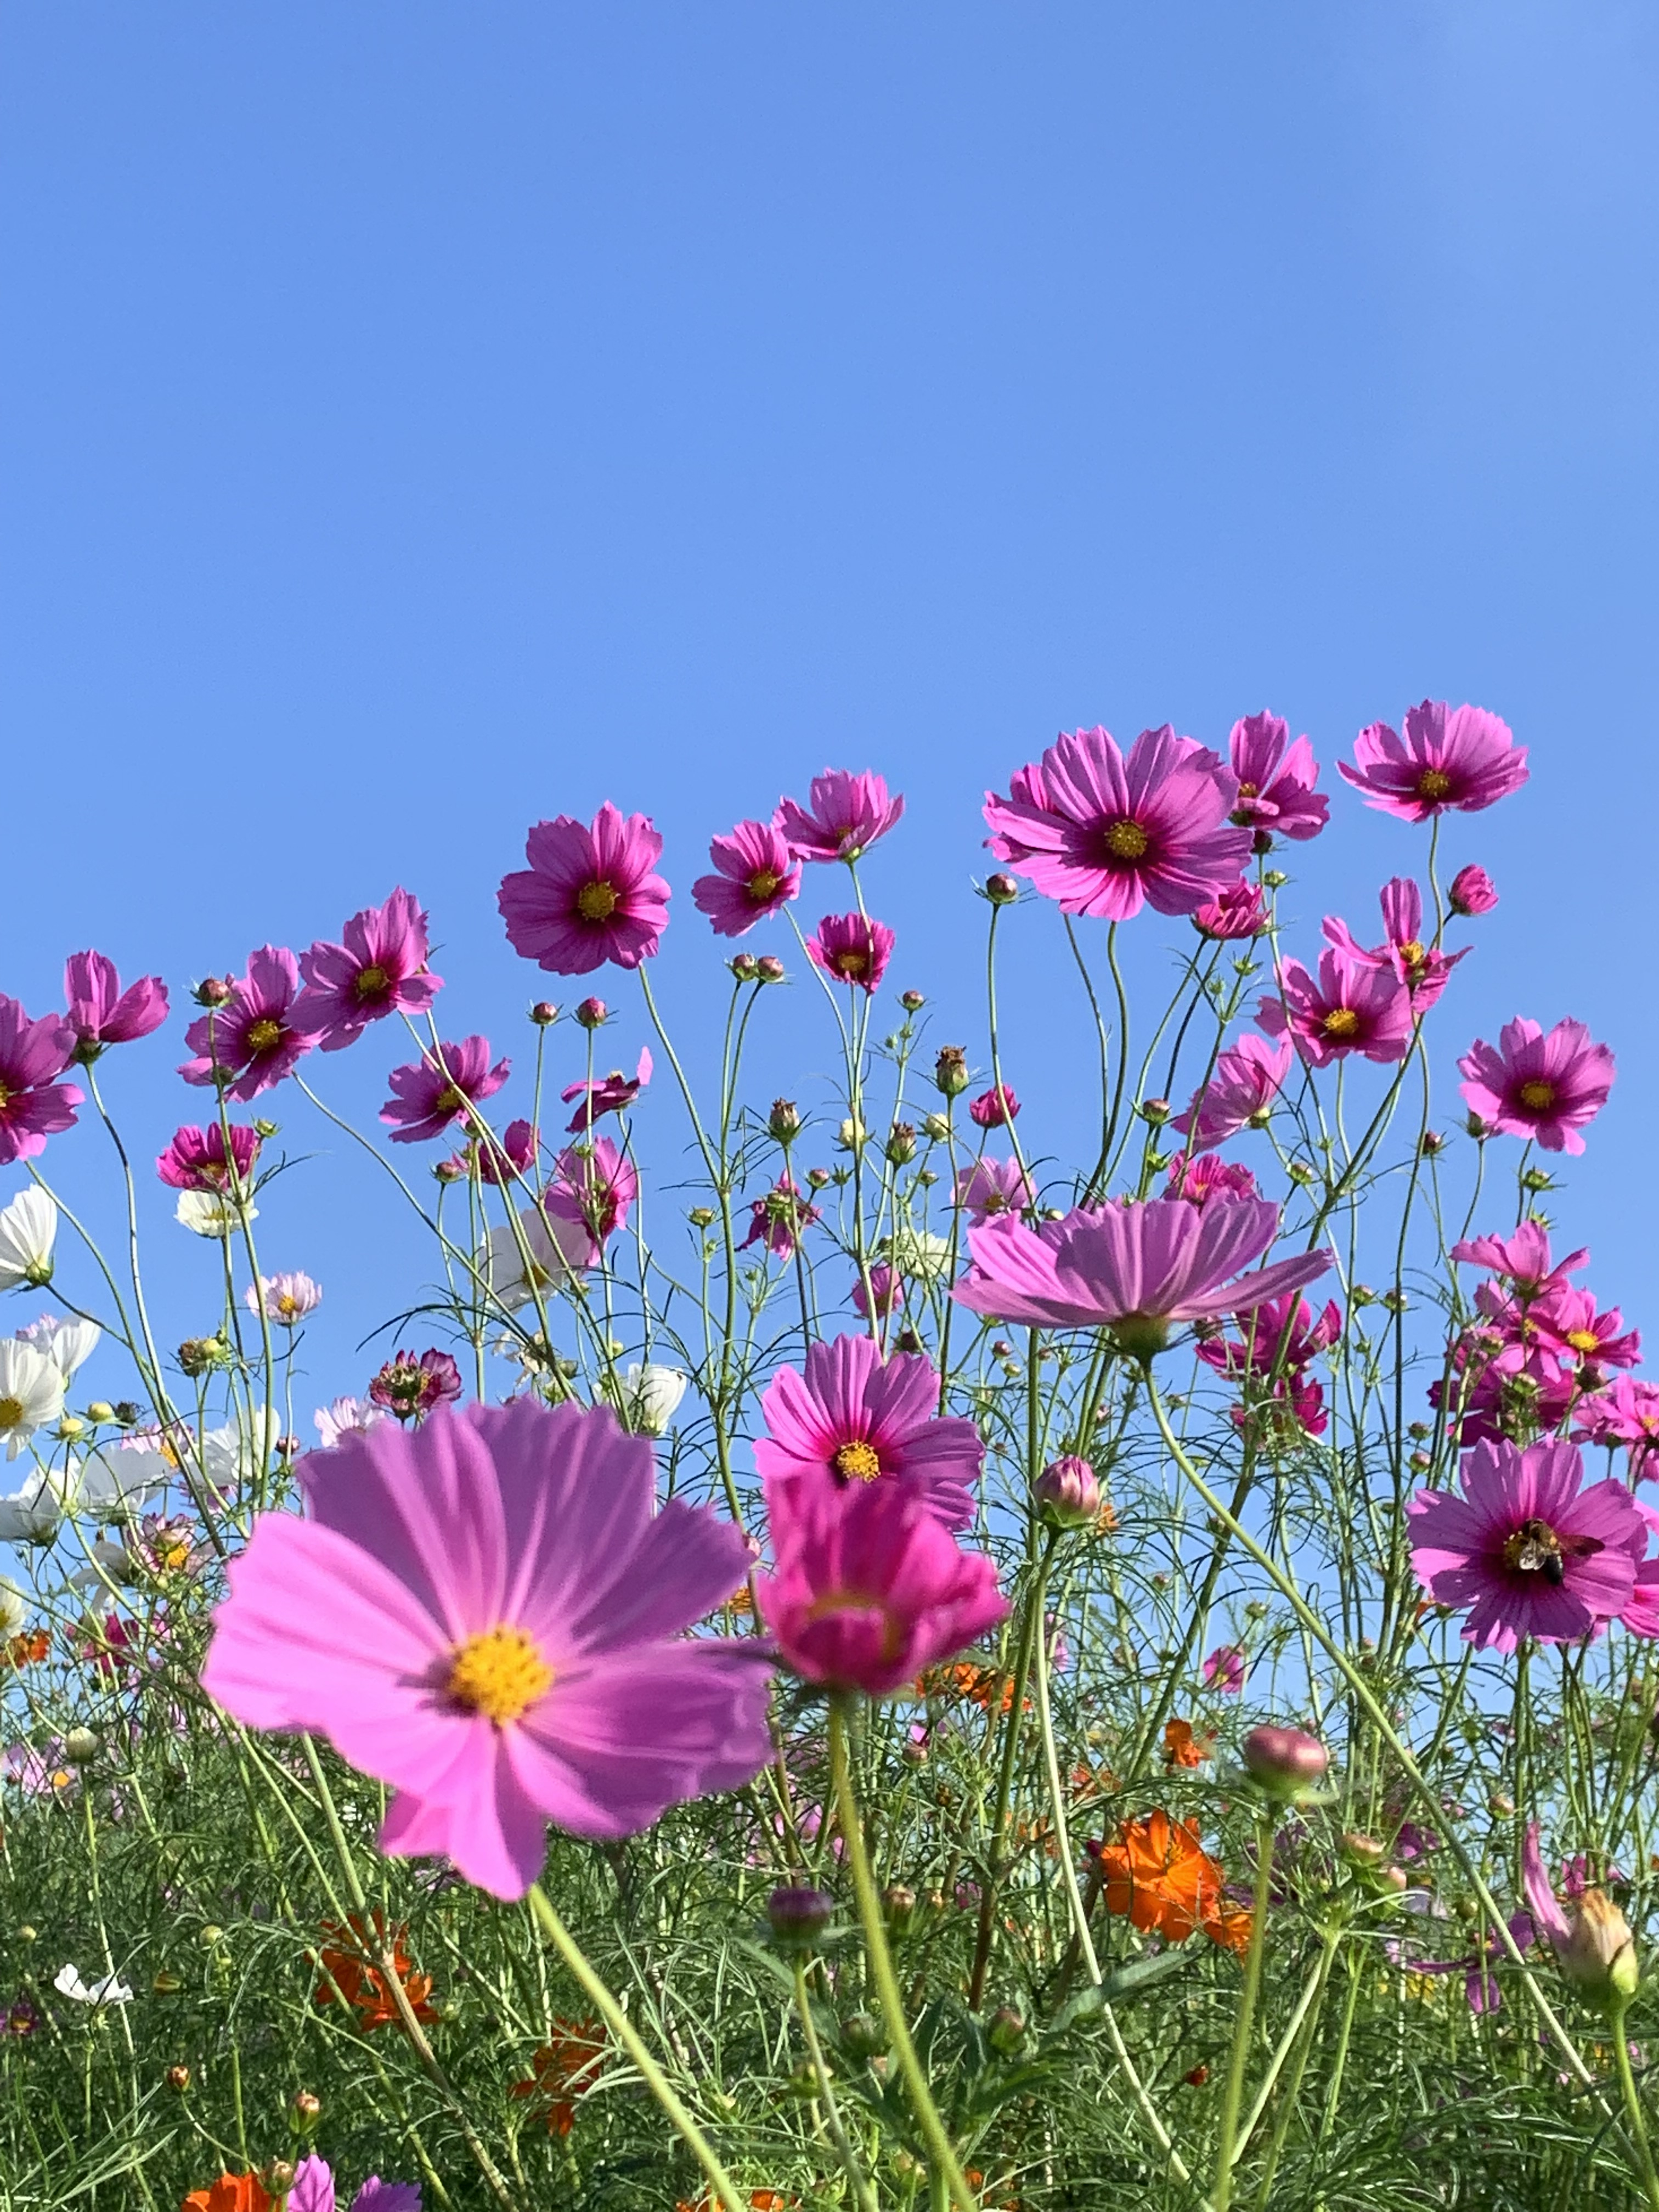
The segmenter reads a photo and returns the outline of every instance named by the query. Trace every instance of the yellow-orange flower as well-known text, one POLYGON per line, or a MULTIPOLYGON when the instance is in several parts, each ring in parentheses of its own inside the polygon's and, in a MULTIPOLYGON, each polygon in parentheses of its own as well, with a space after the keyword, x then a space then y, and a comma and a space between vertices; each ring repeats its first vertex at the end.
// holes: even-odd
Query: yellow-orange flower
POLYGON ((1232 1908, 1224 1894, 1224 1869, 1202 1849, 1196 1820, 1177 1822, 1162 1808, 1121 1826, 1114 1840, 1096 1848, 1108 1911, 1129 1917, 1138 1929, 1182 1942, 1200 1927, 1214 1942, 1236 1951, 1248 1945, 1251 1915, 1232 1908))
POLYGON ((250 2172, 239 2175, 223 2173, 208 2188, 190 2192, 184 2200, 182 2212, 269 2212, 272 2201, 258 2176, 250 2172))
POLYGON ((50 1655, 51 1643, 49 1632, 42 1629, 21 1632, 9 1638, 5 1646, 5 1658, 13 1668, 20 1669, 30 1664, 44 1661, 50 1655))
POLYGON ((356 1914, 345 1924, 323 1923, 323 1935, 337 1939, 321 1949, 320 1960, 325 1973, 314 1995, 319 2005, 335 2001, 335 1984, 365 2031, 371 2032, 402 2019, 390 1985, 381 1966, 362 1954, 368 1951, 376 1961, 389 1948, 396 1974, 416 2021, 428 2023, 440 2016, 428 2001, 433 1986, 430 1976, 411 1972, 411 1960, 404 1947, 406 1923, 387 1929, 383 1915, 376 1911, 369 1926, 356 1914), (349 1940, 360 1948, 352 1951, 341 1947, 349 1940))
POLYGON ((592 2084, 606 2045, 598 2023, 592 2021, 554 2021, 550 2041, 537 2049, 531 2060, 531 2076, 511 2086, 514 2097, 538 2099, 549 2133, 562 2137, 571 2132, 575 2115, 575 2101, 592 2084))
POLYGON ((1215 1741, 1212 1735, 1197 1736, 1190 1722, 1181 1717, 1167 1722, 1164 1731, 1164 1761, 1168 1769, 1196 1769, 1206 1762, 1212 1753, 1215 1741))

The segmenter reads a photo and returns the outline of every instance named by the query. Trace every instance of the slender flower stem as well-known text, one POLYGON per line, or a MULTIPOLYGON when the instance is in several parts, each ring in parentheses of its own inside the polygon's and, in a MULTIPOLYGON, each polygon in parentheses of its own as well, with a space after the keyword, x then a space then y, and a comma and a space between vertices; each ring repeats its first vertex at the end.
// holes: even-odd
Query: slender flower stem
POLYGON ((1231 2198, 1234 2165, 1245 2080, 1261 1985, 1269 1905, 1274 1839, 1272 1807, 1265 1804, 1257 1821, 1255 1876, 1251 1931, 1223 2100, 1211 2199, 1214 2212, 1225 2212, 1231 2198))
POLYGON ((812 2013, 804 1961, 798 1957, 794 1964, 794 1984, 798 2012, 829 2129, 860 2212, 877 2212, 876 2198, 842 2119, 812 2013))
POLYGON ((832 1692, 829 1718, 829 1737, 833 1781, 839 1824, 851 1866, 867 1956, 889 2033, 917 2124, 926 2142, 936 2177, 942 2177, 950 2198, 960 2212, 978 2212, 977 2203, 934 2102, 909 2033, 905 2008, 886 1940, 881 1903, 874 1884, 848 1755, 847 1727, 850 1692, 832 1692))
POLYGON ((1615 2008, 1611 2021, 1615 2061, 1622 2096, 1642 2171, 1643 2185, 1650 2206, 1659 2212, 1659 2171, 1656 2168, 1644 2114, 1631 2064, 1626 2025, 1628 2003, 1615 2008))

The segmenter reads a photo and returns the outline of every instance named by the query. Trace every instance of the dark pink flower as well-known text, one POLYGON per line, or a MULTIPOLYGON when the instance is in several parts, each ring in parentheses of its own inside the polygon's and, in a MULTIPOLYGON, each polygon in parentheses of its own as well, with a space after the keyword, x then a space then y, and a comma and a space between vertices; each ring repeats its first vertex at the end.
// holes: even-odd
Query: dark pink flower
POLYGON ((70 1021, 53 1014, 30 1020, 18 1001, 0 994, 0 1164, 32 1158, 42 1152, 47 1138, 72 1126, 84 1094, 76 1086, 58 1080, 73 1058, 79 1040, 70 1021))
POLYGON ((1242 880, 1228 886, 1195 909, 1191 918, 1200 935, 1217 942, 1235 941, 1263 934, 1268 925, 1267 909, 1263 895, 1258 885, 1242 880))
POLYGON ((586 1252, 572 1259, 571 1264, 586 1268, 599 1266, 609 1238, 623 1226, 639 1188, 637 1171, 608 1136, 562 1151, 543 1201, 546 1212, 555 1222, 563 1221, 587 1238, 586 1252))
POLYGON ((1498 902, 1498 895, 1486 871, 1477 864, 1469 864, 1456 872, 1449 889, 1449 903, 1453 912, 1465 917, 1479 917, 1492 910, 1498 902))
POLYGON ((1581 1410, 1581 1425, 1574 1430, 1575 1439, 1611 1446, 1622 1444, 1626 1448, 1632 1480, 1652 1480, 1659 1471, 1659 1386, 1626 1376, 1617 1376, 1606 1394, 1588 1401, 1581 1410))
POLYGON ((648 1048, 642 1048, 633 1079, 617 1070, 602 1079, 579 1081, 566 1087, 560 1094, 563 1103, 581 1100, 567 1128, 573 1133, 588 1129, 593 1121, 607 1113, 625 1111, 649 1083, 654 1065, 648 1048))
POLYGON ((1250 1378, 1252 1404, 1233 1410, 1235 1424, 1244 1428, 1251 1418, 1263 1389, 1269 1389, 1273 1402, 1287 1406, 1298 1425, 1310 1435, 1323 1435, 1328 1425, 1321 1385, 1304 1372, 1311 1361, 1331 1346, 1340 1335, 1342 1313, 1334 1301, 1329 1301, 1316 1322, 1307 1301, 1292 1292, 1267 1303, 1250 1316, 1242 1339, 1200 1341, 1197 1356, 1216 1372, 1225 1376, 1250 1378))
POLYGON ((1576 1249, 1558 1265, 1553 1263, 1548 1234, 1542 1224, 1530 1218, 1522 1222, 1507 1238, 1491 1234, 1461 1242, 1451 1248, 1450 1257, 1455 1261, 1480 1266, 1509 1280, 1517 1297, 1527 1303, 1567 1285, 1568 1279, 1589 1263, 1589 1249, 1576 1249))
POLYGON ((505 1058, 490 1066, 489 1040, 476 1034, 459 1042, 443 1041, 434 1049, 431 1057, 393 1069, 388 1079, 393 1096, 380 1110, 380 1119, 392 1129, 392 1141, 408 1143, 439 1137, 459 1118, 467 1121, 473 1107, 498 1091, 507 1080, 511 1062, 505 1058))
POLYGON ((988 793, 984 809, 993 852, 1068 912, 1125 921, 1147 903, 1164 914, 1190 914, 1237 881, 1250 848, 1250 833, 1225 819, 1237 795, 1237 783, 1214 753, 1166 726, 1139 735, 1127 761, 1103 727, 1061 735, 1038 763, 1024 766, 1012 777, 1009 799, 988 793))
POLYGON ((293 1014, 299 986, 299 968, 291 951, 267 945, 250 955, 246 975, 233 982, 229 1000, 190 1024, 185 1041, 195 1057, 178 1070, 187 1082, 204 1087, 220 1084, 228 1097, 246 1103, 283 1080, 315 1041, 296 1027, 293 1014))
POLYGON ((169 1000, 166 985, 160 977, 143 977, 122 992, 115 964, 102 953, 88 951, 70 955, 65 964, 64 984, 68 1020, 78 1037, 76 1058, 84 1062, 94 1059, 106 1046, 134 1041, 155 1031, 167 1017, 169 1000))
POLYGON ((994 1563, 982 1553, 963 1551, 921 1501, 897 1482, 851 1485, 767 1484, 775 1571, 757 1579, 756 1593, 761 1613, 787 1662, 806 1680, 880 1697, 902 1688, 927 1667, 963 1650, 1007 1617, 1009 1607, 998 1591, 994 1563))
POLYGON ((305 987, 294 1005, 294 1026, 313 1037, 325 1052, 342 1049, 354 1042, 370 1023, 398 1012, 413 1014, 429 1009, 441 987, 441 979, 428 971, 428 917, 412 896, 398 887, 381 908, 361 910, 344 923, 342 942, 316 941, 300 958, 305 987))
POLYGON ((1640 1333, 1625 1330, 1622 1314, 1617 1308, 1600 1312, 1591 1291, 1564 1288, 1533 1303, 1526 1310, 1527 1332, 1570 1364, 1594 1368, 1631 1368, 1640 1363, 1640 1333))
POLYGON ((1267 851, 1273 834, 1300 842, 1313 838, 1327 825, 1329 799, 1316 789, 1318 769, 1305 735, 1290 744, 1287 723, 1280 717, 1265 712, 1235 722, 1230 736, 1230 763, 1239 786, 1231 817, 1232 823, 1256 832, 1256 850, 1267 851))
POLYGON ((1345 923, 1334 917, 1327 917, 1322 927, 1326 939, 1340 954, 1363 963, 1390 970, 1409 992, 1413 1012, 1423 1013, 1431 1009, 1441 997, 1453 967, 1467 956, 1468 947, 1449 955, 1427 946, 1422 938, 1422 900, 1416 884, 1410 879, 1395 878, 1384 886, 1379 896, 1385 926, 1385 944, 1370 951, 1359 945, 1345 923))
POLYGON ((777 1372, 761 1403, 767 1433, 754 1442, 755 1462, 766 1483, 769 1510, 780 1511, 793 1485, 826 1486, 835 1490, 890 1482, 918 1498, 941 1524, 952 1529, 968 1527, 974 1518, 973 1489, 983 1462, 983 1445, 971 1419, 939 1416, 939 1376, 925 1358, 896 1353, 884 1363, 879 1348, 868 1335, 848 1335, 808 1346, 804 1372, 787 1367, 777 1372))
POLYGON ((1314 1279, 1331 1265, 1328 1252, 1315 1251, 1288 1257, 1235 1281, 1239 1271, 1265 1253, 1278 1234, 1279 1210, 1270 1202, 1217 1197, 1201 1208, 1169 1199, 1077 1210, 1035 1231, 1008 1215, 968 1231, 973 1263, 953 1292, 958 1302, 991 1317, 1050 1328, 1109 1328, 1126 1350, 1142 1358, 1164 1348, 1176 1324, 1251 1310, 1314 1279))
POLYGON ((822 919, 813 937, 807 940, 806 949, 812 962, 833 981, 845 982, 873 993, 885 972, 895 943, 894 933, 885 925, 856 912, 822 919))
POLYGON ((1579 1398, 1579 1382, 1575 1372, 1544 1347, 1519 1341, 1506 1343, 1488 1327, 1464 1331, 1452 1346, 1453 1382, 1448 1389, 1437 1380, 1428 1393, 1431 1405, 1452 1413, 1462 1406, 1459 1440, 1467 1444, 1502 1438, 1527 1440, 1558 1429, 1579 1398))
POLYGON ((881 1264, 870 1267, 868 1294, 862 1276, 855 1279, 851 1294, 855 1310, 866 1320, 872 1317, 872 1300, 874 1318, 885 1319, 905 1303, 905 1285, 896 1271, 890 1265, 881 1264))
POLYGON ((483 1182, 501 1188, 530 1175, 541 1151, 539 1130, 525 1119, 515 1119, 493 1140, 482 1133, 469 1142, 468 1146, 441 1164, 439 1175, 447 1180, 461 1180, 476 1174, 483 1182))
POLYGON ((608 962, 631 969, 655 953, 668 918, 669 886, 653 872, 663 842, 647 817, 624 817, 607 801, 588 827, 564 815, 533 826, 526 838, 527 870, 507 874, 499 888, 498 902, 513 949, 552 973, 586 974, 608 962))
POLYGON ((1526 749, 1515 746, 1508 725, 1482 708, 1425 701, 1406 713, 1404 741, 1388 724, 1376 723, 1362 731, 1356 741, 1356 767, 1339 763, 1339 772, 1351 784, 1365 793, 1368 805, 1416 823, 1448 811, 1481 811, 1520 787, 1528 779, 1526 749))
POLYGON ((1607 1047, 1593 1042, 1586 1027, 1576 1019, 1563 1019, 1547 1036, 1537 1023, 1518 1017, 1504 1026, 1497 1050, 1478 1038, 1457 1066, 1467 1079, 1459 1088, 1471 1109, 1496 1131, 1534 1139, 1545 1149, 1577 1155, 1585 1149, 1578 1133, 1605 1105, 1614 1078, 1614 1057, 1607 1047))
POLYGON ((204 1679, 214 1698, 249 1727, 325 1734, 344 1759, 397 1790, 379 1839, 388 1853, 449 1858, 467 1880, 501 1898, 520 1898, 543 1870, 548 1822, 578 1836, 609 1841, 649 1827, 672 1803, 746 1784, 769 1758, 768 1653, 759 1640, 687 1634, 743 1582, 749 1555, 738 1529, 677 1499, 657 1508, 651 1444, 623 1431, 608 1408, 547 1407, 527 1397, 504 1407, 442 1413, 413 1433, 384 1424, 301 1462, 309 1512, 265 1514, 229 1571, 230 1597, 218 1608, 204 1679))
POLYGON ((957 1171, 954 1205, 967 1212, 972 1225, 979 1225, 998 1214, 1022 1212, 1034 1202, 1034 1194, 1026 1172, 1015 1159, 1000 1160, 983 1154, 970 1165, 957 1171))
POLYGON ((1020 1103, 1009 1085, 995 1085, 970 1103, 969 1110, 971 1120, 981 1128, 988 1129, 1011 1124, 1020 1113, 1020 1103))
POLYGON ((1280 977, 1282 997, 1269 993, 1259 1001, 1256 1018, 1261 1029, 1273 1036, 1292 1036, 1305 1060, 1317 1068, 1354 1052, 1382 1063, 1402 1060, 1411 1048, 1413 1022, 1411 996, 1393 970, 1331 947, 1321 953, 1317 980, 1298 961, 1285 959, 1280 977))
POLYGON ((174 1188, 223 1191, 230 1188, 230 1165, 234 1163, 237 1182, 246 1186, 263 1142, 257 1130, 249 1125, 230 1124, 230 1155, 228 1162, 223 1131, 217 1124, 204 1127, 188 1125, 177 1128, 166 1151, 156 1160, 157 1175, 163 1182, 174 1188))
POLYGON ((793 1257, 796 1246, 805 1229, 819 1221, 820 1215, 786 1172, 764 1195, 750 1203, 750 1225, 739 1249, 761 1242, 776 1256, 786 1261, 793 1257))
POLYGON ((1170 1125, 1189 1139, 1189 1150, 1198 1153, 1214 1148, 1248 1126, 1265 1126, 1272 1107, 1295 1062, 1295 1054, 1288 1039, 1275 1045, 1249 1031, 1218 1054, 1206 1085, 1194 1096, 1187 1111, 1170 1125))
POLYGON ((780 801, 771 826, 783 836, 794 857, 803 862, 855 861, 896 823, 905 809, 902 796, 890 799, 884 779, 875 774, 828 770, 812 780, 808 809, 787 797, 780 801))
POLYGON ((401 1350, 379 1370, 369 1384, 368 1396, 373 1404, 393 1413, 400 1422, 421 1421, 441 1407, 459 1401, 463 1388, 458 1364, 451 1355, 434 1347, 419 1355, 401 1350))
POLYGON ((1481 1441, 1462 1458, 1462 1493, 1422 1490, 1408 1504, 1413 1567, 1423 1584, 1439 1605, 1469 1608, 1462 1635, 1477 1647, 1513 1651, 1522 1637, 1561 1643, 1578 1641, 1620 1613, 1632 1596, 1637 1567, 1647 1550, 1648 1528, 1627 1489, 1614 1478, 1583 1488, 1581 1455, 1571 1444, 1545 1441, 1522 1449, 1503 1439, 1481 1441))
POLYGON ((1171 1158, 1165 1196, 1200 1206, 1218 1195, 1256 1200, 1261 1194, 1253 1171, 1242 1164, 1224 1162, 1211 1155, 1201 1155, 1189 1163, 1184 1152, 1171 1158))
POLYGON ((698 909, 708 917, 716 933, 738 937, 798 896, 801 877, 800 866, 779 829, 756 822, 743 821, 728 836, 714 837, 708 848, 715 872, 695 879, 691 896, 698 909))
POLYGON ((1246 1655, 1241 1648, 1224 1645, 1214 1650, 1203 1662, 1202 1673, 1205 1682, 1223 1695, 1237 1696, 1242 1693, 1248 1671, 1246 1655))

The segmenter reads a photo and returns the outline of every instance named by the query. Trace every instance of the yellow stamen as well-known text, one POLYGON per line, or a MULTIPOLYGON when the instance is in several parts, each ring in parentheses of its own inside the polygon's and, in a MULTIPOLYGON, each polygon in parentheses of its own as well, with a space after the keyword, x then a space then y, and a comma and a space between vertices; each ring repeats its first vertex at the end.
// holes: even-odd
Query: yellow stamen
POLYGON ((469 1638, 456 1650, 446 1686, 450 1697, 458 1704, 481 1713, 498 1727, 519 1720, 526 1710, 545 1695, 556 1678, 534 1641, 520 1629, 502 1626, 469 1638))
POLYGON ((757 902, 763 902, 771 898, 779 888, 781 878, 774 871, 763 868, 748 878, 746 888, 750 897, 757 902))
POLYGON ((1599 1349, 1599 1340, 1594 1332, 1589 1330, 1568 1331, 1565 1337, 1566 1343, 1581 1354, 1587 1356, 1599 1349))
POLYGON ((246 1034, 246 1043, 254 1053, 270 1051, 280 1042, 283 1033, 282 1026, 276 1019, 267 1017, 253 1022, 246 1034))
POLYGON ((1553 1105, 1556 1094, 1554 1085, 1547 1080, 1536 1079, 1523 1082, 1518 1092, 1520 1103, 1533 1112, 1544 1112, 1553 1105))
POLYGON ((1417 794, 1421 799, 1432 803, 1442 801, 1452 789, 1452 779, 1441 769, 1430 768, 1422 771, 1418 780, 1417 794))
POLYGON ((1109 857, 1121 860, 1138 860, 1146 855, 1149 842, 1146 831, 1136 822, 1125 819, 1112 823, 1105 831, 1103 842, 1109 857))
POLYGON ((9 1103, 12 1093, 3 1084, 0 1084, 0 1111, 3 1109, 9 1103))
POLYGON ((366 967, 358 973, 355 981, 355 991, 360 999, 366 1000, 381 995, 387 990, 391 979, 386 969, 377 963, 366 967))
POLYGON ((850 980, 860 979, 866 972, 869 965, 868 957, 865 952, 854 949, 847 949, 833 956, 830 964, 838 974, 850 980))
POLYGON ((25 1418, 25 1407, 20 1400, 13 1396, 0 1397, 0 1430, 13 1429, 21 1425, 25 1418))
POLYGON ((1327 1036, 1340 1039, 1352 1037, 1359 1029, 1359 1017, 1354 1010, 1345 1007, 1336 1007, 1322 1018, 1322 1027, 1327 1036))
POLYGON ((1413 969, 1422 966, 1425 958, 1425 946, 1418 940, 1406 940, 1399 945, 1398 950, 1401 959, 1407 966, 1413 969))
POLYGON ((879 1478, 884 1472, 878 1455, 869 1443, 862 1440, 852 1440, 839 1447, 833 1455, 831 1464, 836 1474, 843 1479, 871 1482, 879 1478))
POLYGON ((1238 787, 1238 797, 1243 799, 1253 799, 1259 796, 1259 788, 1255 784, 1243 781, 1238 787))
POLYGON ((609 918, 618 904, 618 895, 609 880, 597 879, 582 886, 576 898, 577 911, 582 919, 592 921, 601 921, 609 918))
POLYGON ((465 1093, 454 1085, 451 1085, 446 1086, 434 1102, 434 1111, 444 1114, 454 1114, 469 1103, 465 1093))

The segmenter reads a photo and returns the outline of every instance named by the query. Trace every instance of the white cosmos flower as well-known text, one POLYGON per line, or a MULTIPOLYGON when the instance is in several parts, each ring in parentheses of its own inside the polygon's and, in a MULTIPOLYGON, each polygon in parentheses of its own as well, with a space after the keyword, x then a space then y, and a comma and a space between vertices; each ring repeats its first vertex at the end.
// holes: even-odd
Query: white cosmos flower
POLYGON ((112 1584, 121 1587, 132 1580, 132 1559, 125 1547, 100 1538, 91 1542, 89 1561, 70 1577, 71 1583, 82 1589, 108 1589, 112 1584))
POLYGON ((88 1320, 59 1321, 53 1316, 46 1316, 17 1332, 17 1339, 52 1358, 67 1383, 95 1349, 103 1334, 98 1324, 88 1320))
POLYGON ((245 1303, 256 1315, 260 1311, 262 1293, 264 1315, 271 1322, 291 1329, 314 1311, 322 1300, 322 1288, 303 1272, 289 1272, 259 1279, 258 1289, 252 1285, 244 1293, 245 1303))
POLYGON ((585 1253, 588 1243, 581 1224, 551 1220, 539 1206, 523 1209, 519 1217, 524 1241, 523 1250, 510 1223, 491 1229, 487 1241, 474 1255, 474 1265, 487 1291, 511 1312, 532 1303, 539 1291, 544 1297, 570 1279, 573 1265, 559 1239, 563 1235, 585 1253), (530 1255, 530 1267, 526 1269, 524 1253, 530 1255))
POLYGON ((937 1279, 946 1271, 951 1261, 951 1246, 949 1239, 928 1231, 902 1227, 896 1230, 885 1248, 890 1263, 902 1276, 927 1283, 937 1279))
POLYGON ((634 1363, 626 1369, 621 1378, 622 1405, 629 1427, 638 1433, 657 1437, 665 1434, 687 1389, 687 1376, 678 1370, 650 1363, 634 1363))
POLYGON ((27 1607, 21 1589, 11 1578, 0 1577, 0 1638, 9 1639, 23 1630, 28 1617, 27 1607))
POLYGON ((165 1492, 177 1461, 155 1432, 139 1434, 94 1449, 76 1463, 63 1492, 64 1510, 70 1514, 113 1524, 130 1522, 165 1492))
POLYGON ((37 1429, 58 1422, 64 1411, 64 1377, 54 1360, 28 1345, 14 1339, 0 1340, 0 1434, 6 1441, 8 1458, 17 1457, 37 1429))
MULTIPOLYGON (((228 1238, 240 1224, 236 1207, 227 1196, 216 1191, 188 1189, 180 1192, 175 1210, 176 1218, 182 1224, 201 1237, 222 1239, 228 1238)), ((249 1220, 258 1218, 258 1208, 244 1200, 244 1212, 249 1220)))
POLYGON ((134 1992, 118 1975, 109 1974, 89 1984, 83 1980, 77 1968, 72 1964, 65 1964, 54 1978, 53 1987, 61 1995, 76 2002, 99 2007, 131 2002, 134 1992))
POLYGON ((62 1474, 34 1468, 18 1492, 0 1498, 0 1543, 50 1543, 58 1532, 65 1511, 64 1486, 62 1474))
POLYGON ((316 1409, 313 1418, 324 1449, 332 1448, 343 1435, 367 1431, 388 1417, 386 1410, 368 1401, 350 1396, 341 1396, 333 1401, 329 1407, 316 1409))
POLYGON ((0 1212, 0 1291, 26 1285, 40 1287, 50 1280, 52 1271, 52 1253, 58 1220, 57 1203, 45 1192, 33 1184, 19 1193, 0 1212))

